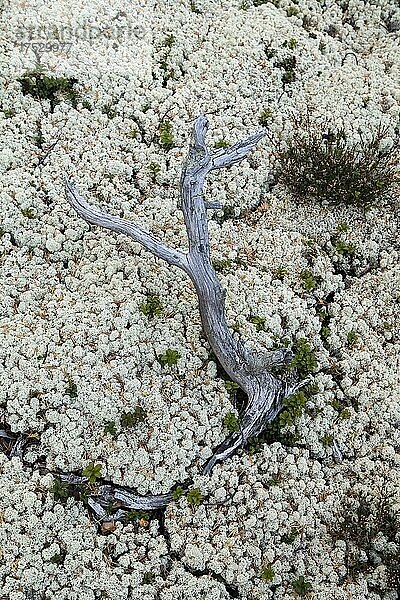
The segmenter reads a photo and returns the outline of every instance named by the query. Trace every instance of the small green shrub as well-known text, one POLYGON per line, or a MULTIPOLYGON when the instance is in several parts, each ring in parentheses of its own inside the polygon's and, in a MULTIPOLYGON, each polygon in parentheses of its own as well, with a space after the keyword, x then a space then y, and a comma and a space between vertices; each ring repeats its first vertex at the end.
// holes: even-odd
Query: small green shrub
POLYGON ((65 390, 65 393, 72 398, 77 398, 78 395, 77 386, 76 384, 71 377, 72 376, 68 376, 67 382, 67 386, 65 390))
POLYGON ((203 500, 203 497, 201 492, 199 488, 194 488, 189 491, 188 491, 186 495, 188 503, 192 506, 195 507, 199 506, 203 500))
POLYGON ((350 257, 354 256, 355 255, 357 250, 357 246, 353 243, 349 243, 339 239, 339 240, 336 241, 335 245, 335 249, 338 254, 343 256, 350 257))
POLYGON ((224 416, 223 420, 223 424, 227 429, 229 432, 231 434, 240 430, 240 423, 238 418, 234 413, 230 412, 229 412, 224 416))
POLYGON ((15 116, 16 114, 16 110, 14 109, 2 109, 1 112, 3 112, 5 118, 11 118, 15 116))
POLYGON ((327 326, 323 326, 320 333, 321 337, 325 342, 329 336, 331 332, 330 328, 327 326))
POLYGON ((285 267, 281 266, 279 267, 275 267, 277 268, 272 271, 272 275, 276 278, 274 279, 278 279, 282 282, 289 273, 287 269, 285 267))
POLYGON ((146 302, 142 303, 139 308, 142 313, 150 319, 161 314, 163 309, 163 306, 158 295, 154 294, 148 294, 146 302))
POLYGON ((297 63, 297 58, 293 55, 281 60, 275 63, 275 66, 284 70, 281 78, 283 83, 286 84, 293 83, 296 79, 296 75, 295 70, 297 63))
POLYGON ((287 47, 291 50, 294 50, 297 46, 298 43, 296 38, 290 38, 289 40, 285 40, 284 44, 283 42, 283 47, 287 47))
POLYGON ((175 43, 175 38, 173 34, 169 34, 164 38, 163 45, 164 47, 171 48, 175 43))
POLYGON ((332 434, 330 434, 327 433, 321 438, 321 442, 324 447, 331 447, 333 444, 334 439, 332 434))
POLYGON ((298 536, 300 532, 299 531, 296 527, 292 527, 289 532, 283 535, 282 537, 282 541, 287 544, 291 544, 295 541, 298 536))
POLYGON ((101 475, 102 465, 100 464, 95 464, 91 461, 85 468, 82 472, 83 476, 88 478, 88 484, 92 484, 96 483, 97 479, 101 478, 102 474, 101 475))
POLYGON ((133 412, 123 412, 120 419, 122 428, 131 428, 135 426, 139 423, 145 421, 147 417, 146 411, 142 407, 136 406, 133 412))
POLYGON ((173 130, 171 122, 167 121, 161 121, 159 128, 159 140, 161 147, 167 151, 171 150, 175 144, 173 134, 173 130))
POLYGON ((150 513, 146 511, 138 509, 131 509, 125 513, 125 522, 128 523, 136 523, 139 521, 143 520, 147 522, 150 521, 151 517, 150 513))
POLYGON ((65 555, 63 554, 55 554, 49 559, 50 561, 50 563, 59 565, 62 564, 65 558, 65 555))
POLYGON ((213 268, 214 266, 215 271, 219 272, 223 272, 231 268, 232 266, 232 262, 230 259, 226 259, 218 260, 214 259, 212 262, 213 268))
POLYGON ((181 356, 176 350, 168 349, 167 349, 165 353, 163 355, 159 356, 158 360, 160 363, 162 367, 168 366, 172 366, 176 365, 178 361, 181 356))
MULTIPOLYGON (((285 143, 284 149, 278 149, 276 154, 280 167, 279 179, 297 199, 314 199, 331 203, 355 205, 366 210, 377 204, 397 199, 399 188, 399 140, 389 149, 382 149, 382 142, 389 135, 390 131, 380 125, 368 141, 364 139, 358 143, 352 143, 343 129, 332 130, 327 124, 312 123, 309 115, 291 118, 291 137, 285 143)), ((355 248, 349 247, 346 252, 352 252, 355 248)), ((340 247, 342 251, 346 251, 346 247, 340 247)))
POLYGON ((265 565, 267 566, 264 566, 261 572, 261 579, 265 582, 272 582, 275 576, 275 573, 270 565, 265 565))
POLYGON ((69 102, 75 108, 77 107, 78 97, 78 93, 74 87, 78 80, 72 77, 58 77, 46 74, 38 70, 27 72, 20 76, 17 80, 21 85, 23 95, 31 95, 35 100, 48 100, 50 103, 50 109, 53 113, 55 106, 64 100, 69 102))
POLYGON ((298 595, 302 597, 307 595, 311 590, 312 588, 311 584, 306 581, 304 576, 302 575, 292 583, 293 588, 298 595))
POLYGON ((339 417, 342 421, 343 420, 349 419, 351 416, 351 411, 348 409, 344 409, 340 412, 339 417))
POLYGON ((280 427, 291 426, 295 423, 295 420, 299 418, 303 413, 307 400, 307 398, 304 392, 300 390, 294 394, 284 399, 283 404, 284 407, 278 418, 280 427))
POLYGON ((294 356, 291 362, 291 367, 297 369, 298 373, 301 378, 305 377, 312 372, 317 368, 317 362, 314 351, 311 348, 309 343, 306 339, 302 338, 295 342, 292 348, 294 356))

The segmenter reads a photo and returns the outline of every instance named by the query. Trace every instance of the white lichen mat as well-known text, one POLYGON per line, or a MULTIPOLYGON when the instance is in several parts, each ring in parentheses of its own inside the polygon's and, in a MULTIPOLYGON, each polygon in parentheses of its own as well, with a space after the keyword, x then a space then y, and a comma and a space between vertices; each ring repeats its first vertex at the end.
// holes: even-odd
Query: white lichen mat
POLYGON ((215 447, 228 435, 223 416, 236 410, 233 396, 219 375, 201 328, 196 295, 186 274, 156 259, 127 237, 89 226, 75 214, 64 197, 62 173, 72 175, 87 199, 135 222, 176 248, 186 249, 186 231, 178 205, 180 174, 194 120, 201 113, 209 117, 208 143, 211 147, 244 139, 259 128, 260 115, 268 108, 268 130, 273 137, 288 129, 289 114, 309 111, 349 130, 356 141, 381 123, 394 133, 400 116, 400 10, 397 0, 305 0, 272 2, 229 0, 112 1, 88 0, 4 0, 1 9, 0 173, 0 427, 34 436, 23 460, 0 453, 0 600, 198 600, 239 599, 394 600, 400 596, 399 469, 400 382, 399 345, 400 283, 398 213, 388 206, 375 206, 364 215, 360 208, 294 200, 274 179, 275 165, 267 136, 244 161, 209 178, 206 197, 231 207, 229 218, 220 211, 208 212, 211 250, 227 295, 227 318, 234 331, 255 349, 271 349, 285 337, 308 340, 316 352, 318 391, 289 430, 297 440, 292 445, 262 444, 256 451, 242 450, 206 476, 197 475, 215 447), (195 507, 184 497, 171 502, 163 517, 118 524, 106 534, 76 496, 58 502, 52 493, 53 477, 44 471, 82 471, 90 462, 100 464, 103 480, 134 488, 139 494, 162 494, 191 478, 204 499, 195 507), (53 102, 23 93, 21 78, 29 72, 74 79, 78 97, 53 102), (350 266, 334 249, 338 228, 344 231, 342 240, 357 247, 350 266), (147 418, 131 427, 121 425, 121 417, 141 406, 147 418), (159 297, 162 308, 150 319, 143 307, 153 294, 159 297), (309 267, 311 255, 317 287, 306 291, 302 275, 309 267), (171 123, 173 142, 160 143, 160 124, 171 123), (178 352, 177 365, 163 365, 160 359, 169 349, 178 352), (295 55, 295 74, 278 66, 295 55), (321 328, 321 309, 329 312, 329 327, 321 328), (104 430, 114 422, 116 435, 104 430))

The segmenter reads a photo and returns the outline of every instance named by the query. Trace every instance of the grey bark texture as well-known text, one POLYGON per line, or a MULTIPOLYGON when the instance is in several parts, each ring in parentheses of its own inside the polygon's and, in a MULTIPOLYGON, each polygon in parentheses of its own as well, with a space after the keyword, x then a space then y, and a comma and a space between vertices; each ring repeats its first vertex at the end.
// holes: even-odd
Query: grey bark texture
MULTIPOLYGON (((210 152, 206 145, 205 138, 209 122, 205 116, 199 116, 195 122, 187 159, 183 166, 181 181, 181 207, 184 217, 189 245, 188 252, 183 252, 160 241, 133 222, 109 214, 90 205, 80 194, 74 182, 65 177, 66 198, 79 215, 88 222, 128 235, 158 257, 185 271, 192 281, 197 294, 202 324, 206 337, 218 360, 231 379, 237 383, 248 396, 248 403, 241 416, 240 430, 232 434, 218 446, 202 469, 202 474, 209 473, 215 464, 228 458, 239 448, 245 445, 250 438, 260 434, 268 422, 272 421, 282 409, 284 400, 308 381, 294 381, 295 375, 281 381, 270 372, 278 366, 289 363, 293 354, 286 349, 260 354, 254 352, 237 339, 227 325, 225 313, 225 292, 220 283, 211 262, 207 215, 207 210, 216 207, 215 203, 206 203, 204 196, 204 186, 207 175, 214 170, 230 166, 242 160, 266 134, 264 129, 226 149, 210 152)), ((148 509, 159 508, 171 501, 172 495, 145 497, 114 490, 114 498, 126 506, 148 509)))

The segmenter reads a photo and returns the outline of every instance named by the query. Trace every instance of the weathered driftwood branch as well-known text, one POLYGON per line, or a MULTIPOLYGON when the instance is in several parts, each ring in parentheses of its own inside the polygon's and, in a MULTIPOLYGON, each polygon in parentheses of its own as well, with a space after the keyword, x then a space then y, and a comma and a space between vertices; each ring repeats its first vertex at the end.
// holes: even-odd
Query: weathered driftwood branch
MULTIPOLYGON (((227 324, 225 314, 225 292, 220 283, 211 262, 207 217, 207 209, 215 207, 214 203, 206 204, 204 197, 204 186, 207 175, 213 170, 230 166, 243 159, 265 135, 264 129, 226 149, 210 153, 205 142, 208 123, 206 116, 200 116, 195 123, 188 156, 183 168, 181 180, 181 203, 189 244, 188 253, 172 248, 145 231, 135 223, 111 215, 90 205, 79 193, 75 184, 65 177, 66 197, 78 214, 91 224, 99 225, 120 233, 125 233, 141 244, 156 256, 184 270, 192 281, 197 293, 201 318, 205 334, 216 356, 227 373, 248 395, 248 403, 241 417, 240 431, 229 436, 215 451, 203 468, 203 473, 208 473, 216 463, 229 457, 240 447, 244 446, 250 438, 262 432, 268 422, 272 421, 282 409, 284 399, 295 392, 306 381, 279 380, 270 372, 274 367, 288 363, 292 357, 291 352, 285 349, 258 355, 236 339, 227 324)), ((130 495, 130 505, 139 506, 138 497, 130 495)), ((164 495, 165 504, 170 501, 171 495, 164 495)), ((160 502, 154 500, 155 508, 159 508, 160 502)), ((147 501, 145 508, 151 508, 147 501)))

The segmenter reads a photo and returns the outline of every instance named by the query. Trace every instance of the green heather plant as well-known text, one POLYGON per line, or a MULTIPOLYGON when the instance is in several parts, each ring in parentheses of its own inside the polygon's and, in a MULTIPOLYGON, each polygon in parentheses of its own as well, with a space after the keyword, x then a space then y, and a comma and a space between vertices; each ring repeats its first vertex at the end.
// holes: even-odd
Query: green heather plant
POLYGON ((229 394, 232 395, 234 394, 236 390, 238 390, 240 386, 235 382, 228 380, 226 380, 225 383, 225 387, 229 394))
POLYGON ((116 425, 114 421, 110 421, 106 423, 104 427, 104 433, 106 433, 110 434, 113 438, 117 437, 117 432, 116 425))
POLYGON ((144 573, 142 580, 142 585, 145 585, 153 583, 155 579, 155 575, 150 571, 148 571, 144 573))
POLYGON ((211 261, 214 268, 217 272, 222 272, 227 270, 231 268, 233 262, 229 259, 225 259, 219 260, 215 259, 211 261))
POLYGON ((304 290, 310 292, 316 289, 321 282, 321 277, 319 276, 315 276, 311 271, 307 270, 303 270, 300 274, 300 278, 302 282, 302 286, 304 290))
POLYGON ((67 381, 67 386, 65 390, 65 393, 73 399, 78 397, 77 386, 75 382, 74 382, 71 376, 68 376, 67 381))
POLYGON ((261 113, 259 117, 259 124, 265 127, 268 125, 272 116, 272 111, 270 108, 266 107, 261 113))
POLYGON ((288 17, 295 16, 297 16, 299 13, 299 9, 294 5, 292 5, 288 7, 286 11, 288 17))
POLYGON ((350 346, 354 346, 357 344, 359 337, 356 331, 354 330, 352 330, 348 332, 347 337, 347 341, 350 346))
POLYGON ((23 216, 30 219, 34 219, 35 217, 35 213, 33 209, 31 208, 24 208, 26 209, 22 209, 21 212, 23 216))
POLYGON ((106 104, 102 106, 101 111, 104 114, 110 119, 116 118, 115 117, 119 114, 111 104, 106 104))
POLYGON ((46 75, 43 71, 38 70, 34 71, 29 71, 20 76, 17 80, 21 85, 23 95, 31 95, 35 100, 48 100, 50 103, 50 111, 53 112, 56 105, 64 100, 69 102, 75 108, 77 107, 78 97, 78 93, 74 87, 78 80, 73 77, 46 75))
POLYGON ((135 509, 131 509, 125 513, 125 522, 130 523, 135 523, 141 520, 147 521, 147 522, 151 520, 151 515, 149 512, 142 510, 135 509))
POLYGON ((176 501, 180 499, 185 493, 184 489, 180 486, 177 486, 175 490, 172 493, 173 499, 176 501))
MULTIPOLYGON (((365 210, 387 201, 393 201, 398 197, 399 187, 399 139, 389 148, 382 148, 382 141, 389 136, 390 131, 381 125, 374 131, 368 140, 363 138, 359 143, 351 142, 343 129, 334 130, 327 124, 312 123, 309 114, 298 117, 291 116, 291 137, 285 141, 285 146, 276 150, 276 156, 280 165, 279 179, 297 199, 312 199, 337 204, 355 205, 365 210)), ((350 247, 347 252, 355 250, 350 247)))

